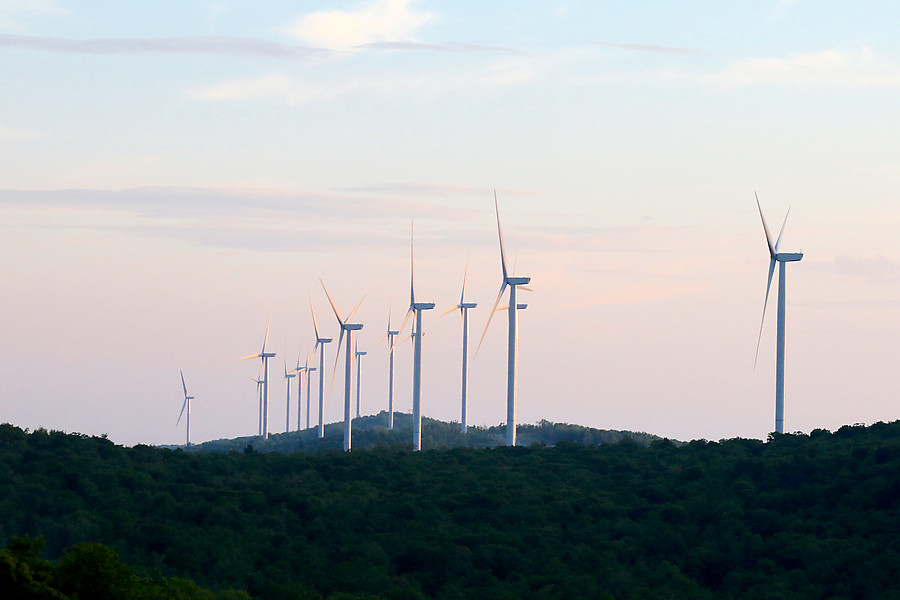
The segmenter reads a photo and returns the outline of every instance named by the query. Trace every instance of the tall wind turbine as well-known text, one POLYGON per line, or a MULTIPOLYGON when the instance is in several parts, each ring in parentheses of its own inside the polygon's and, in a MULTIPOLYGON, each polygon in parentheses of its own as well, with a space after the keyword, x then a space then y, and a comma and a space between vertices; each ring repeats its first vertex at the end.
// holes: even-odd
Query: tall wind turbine
POLYGON ((257 384, 258 408, 258 435, 262 435, 263 411, 263 399, 262 388, 264 381, 263 379, 250 377, 251 380, 257 384))
MULTIPOLYGON (((298 379, 297 388, 297 431, 302 430, 302 393, 303 375, 306 374, 308 379, 307 366, 308 368, 308 356, 305 364, 301 366, 299 359, 300 355, 298 353, 297 364, 293 371, 296 373, 298 379)), ((307 407, 309 404, 309 400, 307 400, 307 407)), ((307 390, 307 397, 309 393, 309 390, 307 390)))
POLYGON ((238 360, 245 360, 259 357, 262 361, 263 371, 263 388, 262 435, 264 439, 268 439, 268 397, 269 375, 269 358, 275 357, 276 353, 266 352, 266 345, 270 327, 271 317, 270 317, 261 351, 257 354, 249 355, 238 360))
POLYGON ((318 387, 318 438, 324 438, 324 384, 325 344, 332 342, 332 338, 326 338, 321 336, 318 329, 316 315, 310 298, 310 306, 314 327, 316 341, 313 353, 313 358, 315 358, 315 353, 321 346, 321 353, 319 357, 319 366, 318 370, 319 374, 318 387))
POLYGON ((177 427, 183 414, 187 411, 186 422, 186 447, 190 447, 190 406, 191 402, 194 398, 193 396, 189 396, 187 390, 183 374, 180 370, 184 393, 184 402, 176 424, 177 427))
POLYGON ((413 230, 411 224, 411 246, 410 259, 411 271, 410 304, 404 321, 400 328, 401 332, 410 315, 415 313, 414 330, 412 334, 414 341, 413 384, 413 448, 416 452, 421 450, 421 424, 422 420, 421 407, 421 362, 422 340, 422 311, 433 309, 435 305, 431 303, 416 302, 415 297, 414 274, 414 257, 413 230))
POLYGON ((310 384, 311 376, 312 372, 317 371, 316 367, 309 366, 308 358, 305 366, 307 386, 306 425, 306 429, 310 429, 310 405, 311 401, 310 390, 310 384))
POLYGON ((345 390, 344 409, 344 439, 343 446, 345 451, 350 451, 352 447, 351 439, 352 433, 351 406, 351 368, 353 356, 351 349, 353 331, 357 331, 363 328, 362 324, 350 322, 362 302, 362 298, 345 321, 341 316, 329 293, 323 282, 320 278, 321 283, 341 329, 335 363, 335 373, 340 352, 341 343, 346 331, 347 341, 345 355, 345 367, 344 386, 345 390))
MULTIPOLYGON (((296 375, 296 373, 290 372, 289 374, 285 360, 284 369, 284 379, 287 383, 286 410, 286 424, 285 433, 289 432, 290 415, 291 387, 292 380, 296 375)), ((299 384, 298 386, 298 398, 299 396, 299 384)), ((298 413, 299 411, 299 405, 298 407, 298 413)))
POLYGON ((389 354, 389 396, 388 425, 388 429, 393 430, 393 411, 394 373, 394 342, 396 337, 400 331, 391 329, 391 314, 389 309, 389 316, 386 333, 381 339, 388 338, 389 354))
POLYGON ((774 245, 772 243, 770 233, 759 202, 757 194, 756 199, 765 234, 770 256, 767 287, 759 334, 757 349, 757 359, 769 294, 776 263, 779 265, 778 303, 777 314, 777 339, 776 372, 775 417, 775 432, 784 433, 784 369, 785 347, 785 331, 786 263, 801 261, 803 253, 793 253, 779 252, 780 243, 790 210, 788 209, 781 229, 774 245))
POLYGON ((354 351, 357 369, 356 372, 356 418, 360 418, 360 397, 361 375, 361 357, 366 355, 367 352, 358 350, 358 341, 355 346, 355 351, 354 351))
POLYGON ((477 303, 465 302, 465 294, 468 266, 468 259, 465 268, 461 295, 458 305, 449 309, 439 316, 443 316, 458 309, 462 317, 462 371, 461 394, 461 433, 467 433, 467 398, 468 376, 468 327, 469 323, 468 310, 476 307, 477 303))
POLYGON ((490 312, 485 329, 479 344, 479 349, 494 313, 506 288, 509 287, 510 291, 508 309, 508 350, 507 373, 507 425, 506 446, 516 446, 517 376, 517 348, 518 344, 517 313, 519 306, 516 297, 517 287, 527 285, 530 281, 530 277, 517 277, 510 274, 507 269, 499 216, 499 211, 496 190, 494 194, 498 234, 500 249, 502 274, 503 280, 494 307, 490 312))

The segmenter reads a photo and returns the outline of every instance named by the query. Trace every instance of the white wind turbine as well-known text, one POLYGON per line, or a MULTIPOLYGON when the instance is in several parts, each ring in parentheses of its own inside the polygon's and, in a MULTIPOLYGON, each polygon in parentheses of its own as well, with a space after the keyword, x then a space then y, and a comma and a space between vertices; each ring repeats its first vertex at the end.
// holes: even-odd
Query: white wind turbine
POLYGON ((186 423, 186 447, 190 447, 190 408, 191 402, 194 398, 193 396, 189 396, 187 390, 183 374, 183 371, 180 371, 184 394, 184 402, 176 424, 176 427, 179 423, 182 416, 187 410, 186 423))
POLYGON ((413 233, 411 225, 411 245, 410 260, 411 270, 410 305, 400 330, 402 331, 405 324, 411 314, 415 313, 414 329, 411 335, 414 339, 413 384, 413 448, 416 452, 421 450, 421 424, 422 420, 421 407, 421 362, 422 340, 422 311, 434 309, 434 303, 415 302, 413 233))
POLYGON ((363 328, 362 324, 350 322, 363 300, 361 299, 345 321, 341 316, 324 283, 320 278, 321 283, 341 329, 338 348, 336 355, 334 370, 335 374, 341 348, 341 343, 346 331, 347 341, 345 355, 346 360, 344 382, 345 391, 344 406, 344 439, 343 446, 345 451, 350 451, 352 447, 351 439, 352 435, 351 404, 351 368, 353 356, 351 349, 353 331, 357 331, 363 328))
POLYGON ((298 376, 297 396, 298 400, 297 429, 299 432, 302 428, 302 386, 304 373, 306 377, 306 395, 307 399, 306 408, 306 429, 310 428, 310 406, 311 402, 310 391, 310 382, 311 372, 316 370, 315 367, 309 367, 309 356, 307 355, 305 362, 302 366, 299 362, 299 354, 296 368, 294 369, 298 376))
POLYGON ((315 346, 313 352, 313 360, 317 351, 321 346, 321 353, 319 357, 319 366, 318 370, 319 374, 318 385, 318 438, 324 438, 324 380, 325 348, 325 344, 332 342, 332 338, 326 338, 321 336, 318 329, 316 315, 310 298, 310 305, 316 339, 315 346))
POLYGON ((509 274, 505 260, 505 255, 500 224, 498 203, 495 190, 494 195, 498 234, 500 249, 502 274, 503 280, 494 307, 490 312, 484 332, 479 343, 479 349, 498 305, 505 290, 508 286, 510 290, 508 309, 508 349, 507 372, 507 425, 506 446, 515 446, 516 440, 517 380, 517 348, 518 344, 517 313, 519 306, 516 299, 517 287, 527 285, 530 281, 530 277, 517 277, 509 274))
POLYGON ((388 429, 393 429, 393 403, 394 381, 394 342, 396 337, 400 331, 391 329, 391 314, 389 309, 389 316, 386 333, 381 339, 388 338, 389 354, 389 396, 388 425, 388 429))
POLYGON ((269 376, 269 358, 275 357, 276 353, 266 352, 266 345, 270 327, 271 317, 270 317, 261 351, 257 354, 249 355, 238 360, 245 360, 259 357, 262 361, 263 371, 263 392, 262 429, 261 434, 265 440, 268 438, 268 398, 269 376))
POLYGON ((355 345, 355 349, 354 353, 356 361, 357 370, 356 375, 356 418, 360 418, 360 397, 361 375, 361 357, 366 355, 367 352, 358 350, 358 341, 355 345))
POLYGON ((310 384, 311 376, 312 372, 317 371, 316 367, 309 366, 308 357, 305 367, 307 387, 307 394, 306 429, 310 429, 310 406, 311 402, 310 389, 310 384))
POLYGON ((262 386, 265 380, 251 377, 249 378, 257 384, 257 392, 259 408, 258 409, 258 416, 259 420, 258 425, 258 435, 262 435, 262 426, 263 404, 262 386))
POLYGON ((770 256, 767 287, 762 316, 756 354, 758 359, 759 348, 769 293, 776 263, 779 265, 778 305, 777 312, 777 341, 776 366, 775 423, 775 432, 784 433, 784 369, 785 347, 785 331, 786 263, 800 261, 804 253, 791 253, 779 252, 780 243, 790 210, 788 209, 781 229, 774 245, 772 243, 770 233, 759 202, 757 194, 756 199, 766 238, 770 256))
MULTIPOLYGON (((286 410, 286 424, 285 433, 289 432, 290 414, 291 390, 292 379, 296 376, 296 373, 289 373, 287 367, 285 359, 284 370, 284 379, 287 383, 286 410)), ((298 386, 298 400, 299 398, 299 384, 298 386)), ((300 409, 298 404, 298 414, 300 409)))
POLYGON ((465 291, 468 267, 468 259, 467 259, 460 299, 458 305, 449 309, 439 316, 443 316, 459 309, 462 319, 462 371, 461 394, 461 433, 467 433, 467 398, 468 376, 468 327, 469 323, 468 310, 476 307, 477 303, 465 302, 465 291))

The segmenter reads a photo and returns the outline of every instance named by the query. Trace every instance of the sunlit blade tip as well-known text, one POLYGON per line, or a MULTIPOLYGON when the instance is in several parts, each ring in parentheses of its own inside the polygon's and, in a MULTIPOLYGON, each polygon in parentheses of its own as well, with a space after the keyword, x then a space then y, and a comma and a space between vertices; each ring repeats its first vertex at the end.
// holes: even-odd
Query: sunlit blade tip
POLYGON ((323 279, 319 278, 321 284, 325 292, 330 304, 337 319, 342 326, 345 322, 341 317, 339 312, 325 285, 323 279))

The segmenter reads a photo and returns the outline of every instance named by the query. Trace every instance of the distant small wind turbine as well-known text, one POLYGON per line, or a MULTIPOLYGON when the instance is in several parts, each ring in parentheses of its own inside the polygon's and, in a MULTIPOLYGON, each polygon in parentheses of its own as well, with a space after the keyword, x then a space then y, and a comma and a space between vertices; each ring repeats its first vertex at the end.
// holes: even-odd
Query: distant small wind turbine
POLYGON ((394 380, 394 342, 396 337, 400 331, 391 329, 391 313, 389 309, 389 316, 385 335, 379 341, 388 338, 389 356, 389 392, 388 429, 392 430, 394 425, 393 420, 393 415, 394 411, 393 404, 394 380))
POLYGON ((422 341, 422 311, 434 309, 434 302, 424 303, 415 301, 413 228, 411 224, 411 240, 410 263, 411 268, 410 303, 406 316, 400 329, 402 331, 410 315, 415 313, 414 329, 412 334, 414 341, 413 384, 413 451, 421 451, 421 425, 422 421, 421 406, 421 363, 422 341))
MULTIPOLYGON (((290 416, 291 388, 292 379, 296 376, 296 373, 288 372, 287 365, 285 359, 284 370, 284 375, 283 379, 287 381, 286 412, 286 424, 285 433, 289 432, 290 416)), ((298 387, 298 398, 299 396, 299 385, 298 387)), ((299 405, 298 407, 298 413, 299 411, 299 405)))
POLYGON ((363 329, 363 324, 350 322, 363 300, 361 299, 345 321, 341 316, 324 283, 320 278, 321 283, 341 329, 338 348, 336 355, 334 372, 336 372, 337 365, 341 349, 341 343, 346 331, 347 341, 345 355, 346 360, 344 382, 345 391, 344 406, 344 439, 343 446, 345 451, 350 451, 352 447, 351 392, 351 369, 353 354, 351 350, 352 339, 352 332, 363 329))
POLYGON ((264 383, 264 379, 250 377, 251 380, 257 384, 258 408, 258 435, 262 435, 263 413, 263 400, 262 387, 264 383))
POLYGON ((468 376, 468 330, 469 320, 468 313, 469 309, 476 308, 477 303, 465 302, 465 294, 468 266, 468 259, 467 259, 459 304, 447 310, 439 316, 443 316, 452 312, 459 310, 462 317, 462 371, 461 394, 461 433, 467 433, 467 398, 468 376))
POLYGON ((187 390, 183 374, 183 371, 180 371, 184 394, 184 402, 176 424, 176 427, 179 423, 186 410, 187 413, 186 418, 186 447, 190 447, 190 408, 191 402, 194 398, 193 396, 189 396, 187 390))
POLYGON ((305 368, 306 374, 307 387, 306 424, 306 429, 310 429, 310 405, 311 401, 310 390, 310 381, 312 372, 317 371, 316 367, 309 366, 307 358, 307 363, 305 368))
POLYGON ((326 338, 321 336, 318 328, 315 312, 310 298, 310 307, 313 321, 316 340, 315 346, 313 352, 313 360, 317 351, 321 346, 321 353, 319 357, 319 366, 318 370, 319 374, 318 387, 318 438, 324 438, 324 386, 325 344, 332 342, 332 338, 326 338))
POLYGON ((357 366, 356 381, 356 418, 360 418, 360 397, 361 375, 361 357, 366 355, 367 352, 358 350, 358 341, 355 346, 356 350, 354 352, 357 366))
POLYGON ((269 358, 275 357, 276 353, 266 352, 266 347, 271 321, 271 316, 267 327, 262 349, 260 353, 246 356, 238 360, 245 360, 255 358, 261 358, 263 367, 263 398, 262 435, 264 439, 268 439, 268 398, 269 376, 269 358))
POLYGON ((779 252, 780 243, 790 211, 789 207, 781 229, 774 245, 772 243, 770 233, 757 196, 756 200, 764 229, 770 257, 767 287, 758 340, 756 355, 758 360, 759 349, 769 293, 776 263, 779 265, 779 275, 777 321, 776 383, 775 412, 775 432, 784 433, 784 369, 785 347, 785 331, 786 263, 800 261, 804 253, 791 253, 779 252))
POLYGON ((503 280, 494 307, 490 312, 486 326, 479 343, 479 350, 495 311, 507 286, 510 290, 508 310, 508 350, 507 373, 507 425, 506 446, 516 446, 517 378, 517 347, 518 343, 517 312, 519 306, 516 299, 517 287, 527 285, 530 281, 530 277, 516 277, 509 274, 506 264, 496 191, 494 195, 498 234, 500 249, 502 274, 503 280))

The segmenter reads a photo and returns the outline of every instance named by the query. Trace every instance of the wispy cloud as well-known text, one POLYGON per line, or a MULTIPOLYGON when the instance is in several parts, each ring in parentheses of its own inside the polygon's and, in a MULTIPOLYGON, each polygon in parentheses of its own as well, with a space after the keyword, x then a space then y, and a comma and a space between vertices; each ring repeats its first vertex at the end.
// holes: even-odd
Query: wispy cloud
POLYGON ((659 54, 673 54, 696 55, 703 55, 708 53, 706 52, 692 49, 651 44, 628 43, 594 42, 595 45, 615 48, 639 52, 659 54))
MULTIPOLYGON (((338 191, 399 195, 409 195, 435 197, 471 196, 486 198, 490 198, 495 188, 462 185, 427 183, 397 183, 377 184, 342 188, 338 191)), ((540 193, 529 190, 517 189, 498 189, 497 192, 502 196, 536 196, 540 193)))
POLYGON ((233 56, 253 56, 293 60, 315 58, 330 54, 327 50, 302 46, 283 44, 252 38, 221 36, 206 36, 151 38, 120 38, 78 39, 16 35, 0 35, 0 47, 54 52, 103 55, 127 55, 157 53, 180 54, 213 54, 233 56))
POLYGON ((376 0, 353 11, 334 10, 310 13, 296 21, 290 30, 297 37, 315 45, 336 49, 347 49, 378 42, 400 42, 412 40, 416 30, 432 18, 431 14, 413 10, 414 0, 376 0))
POLYGON ((835 257, 833 267, 836 272, 842 275, 863 278, 869 283, 876 284, 894 284, 900 282, 900 264, 882 255, 872 257, 862 257, 840 256, 835 257))
POLYGON ((753 58, 741 60, 718 72, 701 76, 702 81, 709 84, 727 86, 741 86, 765 84, 854 88, 893 87, 900 85, 900 66, 880 61, 871 47, 865 47, 854 53, 837 50, 831 50, 814 53, 793 55, 786 58, 753 58))
POLYGON ((32 139, 42 136, 40 132, 29 130, 14 128, 10 128, 0 125, 0 142, 16 141, 20 141, 32 139))
POLYGON ((357 48, 378 50, 425 51, 467 54, 483 53, 490 54, 523 55, 527 53, 516 49, 494 46, 449 42, 440 44, 411 42, 374 42, 357 46, 357 48))

